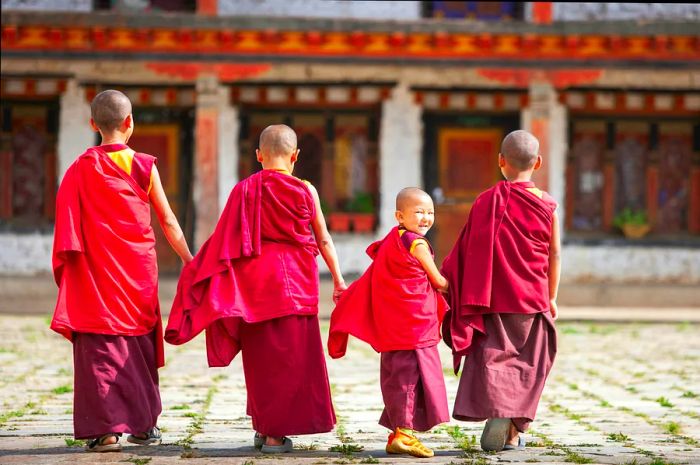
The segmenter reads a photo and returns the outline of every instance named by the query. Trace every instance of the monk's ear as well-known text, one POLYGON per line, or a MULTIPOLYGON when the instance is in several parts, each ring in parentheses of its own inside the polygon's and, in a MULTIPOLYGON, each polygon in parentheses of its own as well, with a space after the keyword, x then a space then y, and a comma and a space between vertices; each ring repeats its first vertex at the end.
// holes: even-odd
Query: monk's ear
POLYGON ((505 160, 504 156, 500 153, 499 152, 498 159, 498 164, 499 168, 501 168, 505 167, 505 160))
POLYGON ((397 221, 399 224, 403 223, 403 214, 401 211, 397 210, 395 212, 395 217, 397 221))
POLYGON ((92 118, 90 118, 90 122, 89 120, 90 125, 93 130, 93 131, 98 132, 100 131, 98 126, 97 126, 92 118))
POLYGON ((533 170, 537 170, 541 167, 542 163, 542 158, 539 154, 537 157, 537 159, 534 165, 533 170))
POLYGON ((263 157, 261 151, 258 149, 256 149, 256 158, 259 163, 262 163, 263 161, 263 157))
POLYGON ((292 152, 291 160, 289 160, 293 163, 296 163, 296 160, 297 162, 300 151, 300 149, 295 149, 293 153, 292 152))
POLYGON ((133 127, 133 116, 134 115, 130 114, 125 117, 125 118, 122 124, 122 126, 124 130, 124 132, 129 129, 133 127))

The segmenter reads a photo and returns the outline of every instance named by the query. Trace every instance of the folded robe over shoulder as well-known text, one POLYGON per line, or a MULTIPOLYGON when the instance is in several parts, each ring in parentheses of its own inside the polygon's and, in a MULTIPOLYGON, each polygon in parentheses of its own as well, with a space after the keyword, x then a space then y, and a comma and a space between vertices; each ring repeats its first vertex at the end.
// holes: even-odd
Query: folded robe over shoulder
MULTIPOLYGON (((92 147, 80 156, 67 170, 58 190, 54 242, 52 259, 54 276, 60 292, 50 328, 72 341, 73 332, 128 336, 137 336, 150 333, 156 328, 157 360, 159 366, 163 366, 162 328, 158 300, 158 273, 148 194, 135 179, 116 165, 100 147, 92 147)), ((139 161, 149 165, 141 171, 149 173, 155 158, 139 153, 139 161)))
POLYGON ((472 206, 467 223, 462 230, 454 247, 444 261, 441 271, 449 282, 448 298, 451 310, 443 326, 443 336, 455 355, 455 372, 458 368, 462 356, 468 354, 476 332, 485 333, 482 315, 490 313, 515 313, 530 314, 549 311, 548 268, 552 224, 556 203, 545 191, 541 197, 532 192, 535 183, 501 181, 497 185, 481 194, 472 206))
POLYGON ((290 315, 316 315, 318 311, 318 271, 315 257, 319 253, 310 226, 315 214, 314 199, 308 186, 302 181, 290 175, 272 170, 263 170, 238 183, 233 189, 213 234, 203 245, 193 260, 182 270, 164 338, 171 344, 184 344, 206 329, 207 337, 207 353, 210 366, 227 366, 240 349, 236 337, 238 320, 254 323, 290 315))
POLYGON ((373 261, 363 275, 344 292, 331 316, 328 350, 331 357, 338 358, 345 355, 349 334, 368 343, 378 352, 409 350, 433 346, 440 341, 440 324, 447 309, 447 303, 440 293, 434 289, 420 263, 401 242, 398 228, 393 228, 385 238, 370 245, 366 251, 373 261))

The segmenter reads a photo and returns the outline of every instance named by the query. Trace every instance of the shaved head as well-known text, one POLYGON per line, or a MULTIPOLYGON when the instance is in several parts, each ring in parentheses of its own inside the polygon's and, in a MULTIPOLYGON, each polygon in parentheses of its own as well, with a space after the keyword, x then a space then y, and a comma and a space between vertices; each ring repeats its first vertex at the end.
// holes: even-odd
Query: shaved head
POLYGON ((510 133, 504 138, 501 148, 501 153, 507 162, 509 164, 515 168, 522 171, 528 170, 534 166, 537 160, 539 148, 539 142, 535 136, 524 130, 517 130, 510 133))
POLYGON ((408 187, 403 189, 397 194, 396 199, 396 210, 402 211, 409 206, 415 202, 426 199, 432 201, 431 197, 424 191, 418 188, 414 187, 408 187))
POLYGON ((132 106, 130 101, 126 95, 119 91, 115 90, 106 90, 96 95, 91 104, 91 117, 95 124, 100 130, 107 131, 116 131, 124 121, 126 117, 132 113, 132 106))
POLYGON ((267 126, 261 133, 259 143, 259 148, 263 155, 267 156, 276 157, 289 156, 297 147, 297 137, 295 132, 288 126, 281 124, 267 126))

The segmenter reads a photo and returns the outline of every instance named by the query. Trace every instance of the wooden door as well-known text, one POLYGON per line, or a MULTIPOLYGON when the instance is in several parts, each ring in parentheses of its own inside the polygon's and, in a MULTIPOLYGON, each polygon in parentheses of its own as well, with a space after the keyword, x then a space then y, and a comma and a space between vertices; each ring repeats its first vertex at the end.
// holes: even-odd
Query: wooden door
MULTIPOLYGON (((180 163, 179 124, 175 123, 165 124, 138 124, 134 133, 129 142, 129 146, 136 151, 154 155, 157 159, 157 166, 165 193, 169 203, 184 230, 183 216, 185 207, 180 200, 180 191, 182 183, 180 181, 180 163)), ((167 273, 179 272, 180 266, 180 259, 170 246, 158 222, 156 215, 152 211, 152 222, 156 239, 156 249, 158 260, 159 271, 167 273)))
POLYGON ((444 127, 437 130, 437 186, 439 195, 435 196, 436 210, 436 218, 433 236, 437 263, 440 263, 452 248, 460 231, 466 222, 471 205, 478 195, 495 184, 501 177, 497 159, 504 130, 494 127, 472 128, 444 127))

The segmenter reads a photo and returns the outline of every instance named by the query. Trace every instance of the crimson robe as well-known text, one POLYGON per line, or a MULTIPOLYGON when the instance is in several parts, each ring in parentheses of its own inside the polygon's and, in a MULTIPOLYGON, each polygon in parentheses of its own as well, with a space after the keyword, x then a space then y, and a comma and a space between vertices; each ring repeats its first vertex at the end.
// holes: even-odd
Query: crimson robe
POLYGON ((501 181, 497 185, 481 194, 472 207, 466 224, 462 230, 454 247, 444 261, 441 272, 449 281, 448 297, 451 309, 443 326, 444 339, 452 349, 455 356, 455 372, 459 367, 461 357, 468 354, 476 335, 486 333, 482 315, 492 313, 509 313, 532 314, 549 311, 548 269, 552 224, 556 203, 545 191, 540 197, 528 190, 534 188, 534 183, 501 181))
MULTIPOLYGON (((72 341, 74 332, 126 336, 141 336, 156 331, 156 359, 159 367, 164 365, 161 321, 158 297, 158 274, 155 247, 147 188, 113 162, 102 147, 92 147, 76 159, 66 172, 58 190, 54 241, 52 258, 54 277, 59 289, 57 302, 50 328, 72 341)), ((144 154, 138 154, 138 171, 150 174, 155 158, 144 154)))
POLYGON ((345 354, 349 334, 368 343, 378 352, 409 350, 433 346, 440 341, 439 327, 447 308, 447 303, 442 295, 435 290, 421 264, 406 248, 401 242, 399 231, 395 226, 385 238, 370 245, 366 251, 373 261, 363 275, 344 292, 331 316, 328 350, 331 357, 338 358, 345 354))
POLYGON ((318 311, 318 273, 316 259, 318 249, 310 227, 315 214, 315 203, 309 187, 302 181, 290 175, 271 170, 263 170, 238 183, 233 189, 213 234, 203 245, 193 260, 182 270, 165 334, 165 340, 172 344, 184 344, 206 329, 208 362, 210 366, 227 366, 240 349, 235 326, 242 320, 250 324, 290 315, 316 315, 318 311))

